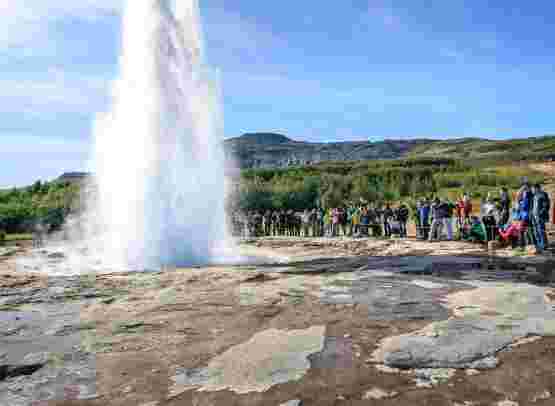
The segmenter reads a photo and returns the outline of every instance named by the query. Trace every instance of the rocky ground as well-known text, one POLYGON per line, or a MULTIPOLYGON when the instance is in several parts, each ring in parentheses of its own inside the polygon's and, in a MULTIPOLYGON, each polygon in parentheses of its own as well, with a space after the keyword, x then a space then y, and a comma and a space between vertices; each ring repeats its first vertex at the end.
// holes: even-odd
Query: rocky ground
MULTIPOLYGON (((500 405, 555 405, 555 292, 554 259, 507 251, 489 252, 482 246, 456 242, 424 243, 411 240, 378 241, 374 240, 263 239, 246 242, 241 248, 248 255, 262 255, 274 259, 264 265, 211 267, 142 273, 89 274, 53 277, 16 268, 13 260, 29 254, 29 248, 0 248, 0 405, 131 405, 146 406, 179 405, 213 406, 298 405, 500 405)), ((50 265, 64 260, 63 255, 46 255, 50 265)))

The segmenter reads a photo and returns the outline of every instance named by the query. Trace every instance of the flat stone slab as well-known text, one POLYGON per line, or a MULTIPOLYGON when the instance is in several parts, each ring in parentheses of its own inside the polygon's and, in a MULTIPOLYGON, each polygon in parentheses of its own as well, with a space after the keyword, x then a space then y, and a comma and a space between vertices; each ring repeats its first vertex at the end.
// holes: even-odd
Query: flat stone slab
POLYGON ((325 326, 314 326, 304 330, 283 331, 272 329, 261 332, 255 335, 248 341, 233 347, 224 353, 212 359, 206 368, 180 370, 174 378, 174 384, 170 391, 170 397, 174 397, 188 390, 195 389, 199 391, 214 392, 224 390, 230 390, 239 394, 245 394, 251 392, 264 392, 273 386, 287 382, 300 380, 311 367, 309 356, 324 350, 325 326))
POLYGON ((542 336, 555 336, 555 312, 551 304, 547 302, 546 289, 526 284, 490 284, 482 283, 482 287, 472 290, 458 292, 448 297, 448 307, 454 311, 457 318, 432 323, 424 329, 413 333, 384 339, 373 355, 373 361, 395 368, 461 368, 484 369, 495 367, 497 363, 494 357, 500 351, 521 338, 533 335, 542 336))

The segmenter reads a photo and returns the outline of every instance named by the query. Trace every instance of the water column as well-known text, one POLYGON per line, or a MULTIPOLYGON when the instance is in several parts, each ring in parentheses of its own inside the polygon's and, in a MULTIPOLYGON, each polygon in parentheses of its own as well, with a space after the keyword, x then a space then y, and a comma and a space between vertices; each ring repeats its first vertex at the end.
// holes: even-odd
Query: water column
POLYGON ((203 62, 203 46, 197 0, 128 0, 123 21, 123 34, 119 76, 113 86, 113 101, 111 111, 98 117, 95 127, 95 151, 94 160, 98 193, 98 205, 94 218, 97 223, 97 238, 103 259, 115 267, 138 268, 158 268, 163 265, 208 263, 214 255, 214 250, 225 238, 224 195, 224 160, 221 142, 222 127, 218 84, 203 62))

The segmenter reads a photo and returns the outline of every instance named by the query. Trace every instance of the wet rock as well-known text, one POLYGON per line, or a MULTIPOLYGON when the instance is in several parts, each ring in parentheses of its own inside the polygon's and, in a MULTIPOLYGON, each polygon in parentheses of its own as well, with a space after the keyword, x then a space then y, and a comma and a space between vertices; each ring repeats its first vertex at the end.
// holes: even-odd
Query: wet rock
POLYGON ((285 403, 283 403, 279 406, 302 406, 302 402, 303 401, 295 399, 297 400, 291 400, 285 403))
POLYGON ((374 353, 377 360, 381 360, 388 366, 400 368, 476 368, 482 366, 489 365, 489 362, 476 362, 486 358, 504 348, 513 341, 513 336, 498 334, 495 322, 487 320, 460 320, 452 319, 432 326, 435 336, 429 335, 406 335, 384 340, 382 348, 374 353))
POLYGON ((323 351, 319 353, 311 355, 309 358, 312 368, 318 368, 322 369, 329 368, 342 368, 344 369, 353 367, 353 356, 356 356, 353 352, 352 338, 336 337, 326 337, 325 339, 323 351))
POLYGON ((387 391, 376 387, 366 392, 363 396, 363 400, 367 400, 371 399, 376 400, 383 399, 392 398, 398 395, 398 392, 392 391, 387 391))
POLYGON ((96 327, 94 323, 80 323, 77 324, 64 325, 53 332, 53 335, 58 336, 66 336, 78 333, 85 330, 92 330, 96 327))
POLYGON ((543 288, 527 285, 497 284, 489 284, 474 290, 462 291, 448 297, 448 304, 454 311, 458 318, 433 323, 424 329, 415 333, 389 338, 382 341, 380 348, 374 352, 374 359, 389 366, 399 368, 456 368, 489 369, 497 366, 496 353, 508 347, 519 338, 536 335, 555 335, 555 314, 545 302, 543 288), (469 308, 468 303, 474 304, 469 308))
POLYGON ((446 368, 437 368, 431 369, 427 368, 425 369, 416 369, 414 372, 416 377, 415 382, 417 387, 426 388, 430 388, 446 382, 450 380, 455 374, 455 370, 446 368))
POLYGON ((508 400, 504 400, 497 403, 496 406, 519 406, 519 403, 518 403, 514 401, 508 400))
POLYGON ((64 253, 60 252, 55 252, 47 255, 47 258, 50 259, 65 259, 66 257, 66 255, 64 253))
POLYGON ((482 370, 493 369, 497 367, 499 363, 499 360, 495 357, 489 356, 491 357, 487 357, 480 359, 479 359, 468 364, 468 366, 469 370, 482 370))
POLYGON ((38 371, 46 365, 48 361, 48 353, 37 353, 35 354, 30 354, 24 358, 22 362, 12 365, 0 365, 0 382, 7 379, 25 375, 31 375, 38 371))
POLYGON ((227 351, 211 360, 206 368, 191 370, 178 370, 177 374, 173 379, 175 383, 170 391, 170 398, 178 395, 187 390, 194 389, 211 392, 228 389, 239 394, 245 394, 251 392, 264 392, 275 385, 300 380, 311 367, 309 356, 322 351, 324 347, 325 326, 315 326, 305 330, 284 331, 272 329, 261 332, 253 336, 249 341, 231 348, 227 351), (274 351, 277 347, 281 351, 274 351))
POLYGON ((536 395, 532 398, 532 402, 535 403, 542 400, 546 400, 551 398, 552 396, 551 392, 550 392, 547 390, 546 390, 541 393, 536 395))

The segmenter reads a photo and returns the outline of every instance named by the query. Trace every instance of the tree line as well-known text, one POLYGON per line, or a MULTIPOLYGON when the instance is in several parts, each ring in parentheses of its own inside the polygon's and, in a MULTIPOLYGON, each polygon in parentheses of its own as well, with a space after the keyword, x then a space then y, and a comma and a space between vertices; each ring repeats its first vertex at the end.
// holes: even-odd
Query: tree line
POLYGON ((77 184, 54 182, 45 182, 37 181, 31 186, 23 188, 15 188, 8 190, 0 191, 0 230, 9 233, 27 233, 32 232, 36 224, 40 223, 47 226, 52 230, 59 229, 70 211, 78 209, 80 188, 77 184))

